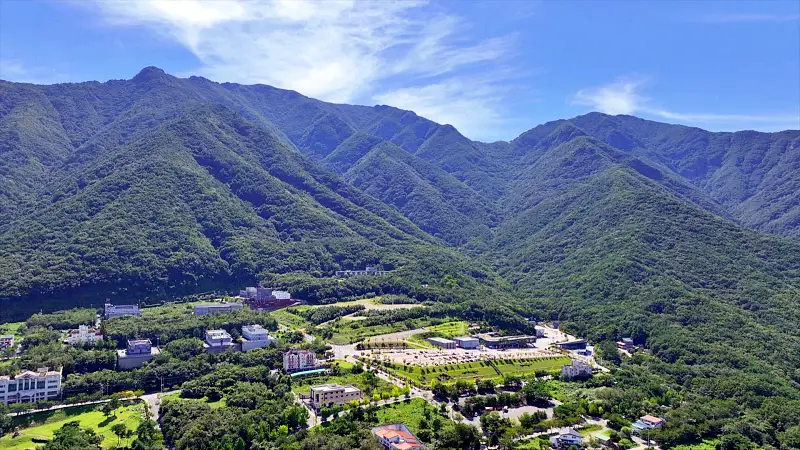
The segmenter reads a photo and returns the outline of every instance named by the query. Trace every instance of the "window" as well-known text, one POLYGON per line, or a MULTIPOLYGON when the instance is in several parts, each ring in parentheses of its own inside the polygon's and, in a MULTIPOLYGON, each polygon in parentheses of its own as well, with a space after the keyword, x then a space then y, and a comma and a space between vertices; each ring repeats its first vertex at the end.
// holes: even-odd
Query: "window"
POLYGON ((37 382, 36 387, 38 389, 44 389, 45 387, 45 381, 43 380, 37 382))
POLYGON ((17 383, 12 383, 8 385, 8 391, 11 392, 16 392, 17 390, 17 383))

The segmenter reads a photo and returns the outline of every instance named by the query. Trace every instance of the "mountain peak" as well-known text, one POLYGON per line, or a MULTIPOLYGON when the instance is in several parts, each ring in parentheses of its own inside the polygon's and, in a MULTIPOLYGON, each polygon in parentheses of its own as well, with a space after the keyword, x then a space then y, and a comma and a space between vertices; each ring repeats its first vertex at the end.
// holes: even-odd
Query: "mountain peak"
POLYGON ((133 81, 140 82, 146 82, 152 80, 159 79, 167 76, 163 69, 153 66, 149 66, 144 68, 135 76, 134 75, 133 81))

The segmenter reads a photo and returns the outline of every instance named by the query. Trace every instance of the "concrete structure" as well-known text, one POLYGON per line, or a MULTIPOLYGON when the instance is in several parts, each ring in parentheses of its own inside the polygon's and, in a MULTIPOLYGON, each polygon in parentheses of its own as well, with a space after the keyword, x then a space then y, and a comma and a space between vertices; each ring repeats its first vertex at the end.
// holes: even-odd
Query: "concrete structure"
POLYGON ((130 316, 141 317, 141 313, 137 305, 114 305, 110 303, 105 303, 104 313, 105 319, 109 319, 117 317, 130 316))
POLYGON ((233 341, 231 335, 226 331, 222 329, 216 329, 214 330, 206 330, 205 337, 204 348, 211 353, 221 353, 237 346, 233 341))
POLYGON ((385 275, 389 273, 389 271, 379 270, 372 266, 366 266, 364 270, 346 270, 336 271, 335 274, 336 277, 347 277, 361 275, 385 275))
POLYGON ((456 345, 456 342, 452 340, 439 337, 432 337, 425 340, 432 345, 442 348, 449 349, 455 349, 456 345))
POLYGON ((14 376, 0 376, 0 404, 6 405, 20 403, 33 403, 38 401, 58 399, 61 389, 62 373, 60 369, 57 371, 51 371, 46 368, 40 368, 36 372, 30 371, 26 371, 14 376))
POLYGON ((534 328, 535 330, 535 334, 537 338, 541 338, 545 337, 545 331, 546 331, 545 327, 538 325, 537 324, 534 328))
POLYGON ((500 336, 498 333, 492 332, 477 335, 477 336, 482 344, 489 348, 495 349, 508 348, 524 348, 535 341, 537 337, 527 335, 505 336, 500 336))
POLYGON ((582 350, 586 349, 587 343, 587 339, 580 339, 576 340, 559 343, 554 344, 562 349, 569 350, 582 350))
POLYGON ((632 432, 635 434, 640 434, 640 433, 655 429, 662 428, 665 422, 663 418, 656 417, 654 416, 646 415, 642 417, 632 425, 632 432))
POLYGON ((278 290, 273 288, 255 287, 249 287, 239 291, 239 297, 246 299, 262 301, 265 300, 286 300, 291 298, 291 294, 287 291, 278 290))
POLYGON ((479 339, 474 337, 467 336, 465 337, 459 337, 453 338, 457 346, 463 349, 477 349, 479 345, 479 339))
POLYGON ((0 351, 13 347, 14 343, 14 336, 12 335, 2 335, 4 336, 0 336, 0 351))
POLYGON ((220 303, 202 304, 194 305, 193 309, 194 315, 204 315, 222 313, 235 311, 243 308, 243 304, 236 302, 232 302, 230 303, 220 303))
POLYGON ((363 395, 360 389, 352 386, 343 386, 336 384, 325 384, 323 385, 312 386, 310 392, 311 404, 314 408, 318 409, 325 406, 338 405, 342 405, 350 402, 354 400, 361 400, 363 395))
POLYGON ((255 325, 242 326, 242 339, 241 350, 244 352, 257 348, 264 348, 272 344, 278 340, 268 334, 270 333, 260 325, 255 324, 255 325))
POLYGON ((580 361, 572 360, 570 364, 562 366, 561 371, 561 378, 565 380, 570 380, 578 378, 588 378, 592 376, 593 370, 591 366, 580 361))
POLYGON ((103 340, 103 334, 98 330, 85 325, 80 325, 78 329, 68 331, 64 342, 70 345, 77 345, 86 343, 95 344, 103 340))
POLYGON ((555 447, 560 448, 568 448, 573 445, 579 447, 580 447, 583 441, 584 436, 578 432, 573 429, 570 429, 566 432, 550 438, 551 442, 555 447))
POLYGON ((632 349, 633 349, 634 345, 633 340, 630 338, 624 338, 620 341, 616 342, 617 347, 624 350, 628 351, 632 349))
POLYGON ((151 360, 160 353, 159 348, 153 347, 149 339, 139 339, 137 340, 129 340, 125 350, 118 350, 118 367, 121 371, 140 367, 151 360))
POLYGON ((376 436, 385 449, 390 450, 428 450, 428 448, 417 439, 404 424, 391 424, 378 427, 372 428, 373 435, 376 436))
POLYGON ((315 353, 313 351, 292 349, 283 354, 283 367, 286 372, 294 372, 315 369, 317 365, 317 361, 315 353))

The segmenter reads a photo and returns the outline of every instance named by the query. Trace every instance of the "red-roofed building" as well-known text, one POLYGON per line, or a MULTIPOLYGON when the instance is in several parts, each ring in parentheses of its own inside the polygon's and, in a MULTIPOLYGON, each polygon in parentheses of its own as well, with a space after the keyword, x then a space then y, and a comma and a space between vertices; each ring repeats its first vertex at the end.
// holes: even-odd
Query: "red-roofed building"
POLYGON ((373 427, 372 432, 379 440, 382 445, 388 450, 430 450, 426 446, 421 443, 410 431, 404 424, 392 424, 374 428, 373 427))

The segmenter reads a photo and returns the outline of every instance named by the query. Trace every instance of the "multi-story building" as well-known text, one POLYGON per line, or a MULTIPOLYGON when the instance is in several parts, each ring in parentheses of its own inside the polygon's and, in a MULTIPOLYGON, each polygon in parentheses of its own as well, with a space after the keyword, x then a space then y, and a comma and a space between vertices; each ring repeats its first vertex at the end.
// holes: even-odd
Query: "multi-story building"
POLYGON ((0 336, 0 351, 13 347, 14 343, 14 336, 12 335, 2 335, 4 336, 0 336))
POLYGON ((457 345, 459 347, 463 349, 477 349, 479 345, 479 339, 474 337, 467 336, 463 337, 457 337, 453 339, 457 345))
POLYGON ((555 345, 562 349, 567 350, 585 350, 587 346, 588 342, 586 339, 579 339, 565 342, 557 343, 555 345))
POLYGON ((426 339, 427 342, 437 347, 448 349, 454 349, 456 346, 456 342, 452 340, 439 337, 432 337, 426 339))
POLYGON ((140 339, 136 340, 129 340, 125 350, 118 350, 118 367, 121 371, 140 367, 160 353, 158 347, 153 347, 149 339, 140 339))
POLYGON ((246 352, 256 348, 263 348, 268 346, 275 342, 277 339, 269 335, 269 332, 260 325, 255 324, 255 325, 242 326, 242 351, 246 352))
POLYGON ((283 354, 283 367, 286 372, 292 372, 308 370, 316 368, 317 364, 316 354, 313 351, 292 349, 283 354))
POLYGON ((235 346, 231 336, 226 330, 220 329, 208 330, 205 333, 205 341, 204 346, 206 350, 212 353, 221 353, 235 346))
POLYGON ((105 315, 105 319, 109 319, 117 317, 130 316, 141 317, 141 313, 137 305, 114 305, 110 303, 106 303, 104 311, 105 315))
POLYGON ((85 343, 94 344, 103 340, 103 334, 98 330, 85 325, 80 325, 78 329, 68 331, 64 342, 70 345, 77 345, 85 343))
POLYGON ((233 302, 229 303, 220 303, 202 304, 194 305, 193 309, 194 315, 205 315, 229 312, 239 310, 243 308, 243 304, 238 302, 233 302))
POLYGON ((30 371, 26 371, 13 377, 9 376, 0 376, 0 404, 6 405, 20 403, 31 403, 39 401, 57 399, 61 391, 61 387, 62 373, 60 369, 57 371, 51 371, 46 368, 40 368, 36 372, 30 371))
POLYGON ((385 275, 389 273, 389 271, 381 270, 376 269, 374 266, 366 266, 364 270, 343 270, 335 272, 336 277, 347 277, 361 275, 385 275))
POLYGON ((572 446, 580 447, 583 441, 584 436, 580 433, 572 429, 567 430, 567 431, 556 436, 551 437, 550 440, 554 447, 559 448, 568 448, 572 446))
POLYGON ((284 291, 271 288, 257 287, 249 287, 239 291, 239 297, 246 299, 259 301, 274 300, 286 300, 291 299, 291 295, 288 291, 284 291))
POLYGON ((360 400, 363 396, 361 389, 351 386, 343 386, 336 384, 325 384, 311 387, 310 394, 311 406, 318 409, 325 406, 338 405, 342 405, 350 402, 354 400, 360 400))
POLYGON ((620 349, 628 351, 634 348, 633 338, 624 338, 620 341, 616 342, 617 347, 620 349))
POLYGON ((404 424, 391 424, 378 427, 372 429, 373 435, 377 437, 385 449, 390 450, 428 450, 428 448, 417 439, 404 424))
POLYGON ((592 376, 593 370, 591 366, 580 361, 572 360, 570 364, 562 366, 561 371, 561 375, 562 379, 569 380, 580 378, 588 378, 592 376))
POLYGON ((545 327, 539 325, 535 325, 534 328, 536 337, 539 338, 541 338, 545 337, 545 331, 546 331, 545 327))
POLYGON ((632 432, 635 434, 639 434, 654 429, 662 428, 665 422, 663 418, 648 415, 643 416, 637 421, 632 425, 632 432))

